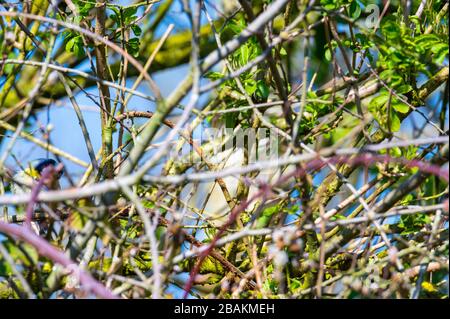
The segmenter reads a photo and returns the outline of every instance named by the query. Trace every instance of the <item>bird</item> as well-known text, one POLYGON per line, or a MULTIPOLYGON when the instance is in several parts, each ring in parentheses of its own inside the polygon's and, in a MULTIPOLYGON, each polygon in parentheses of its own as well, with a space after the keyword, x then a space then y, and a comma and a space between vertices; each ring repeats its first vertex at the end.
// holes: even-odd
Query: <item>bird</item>
MULTIPOLYGON (((232 132, 235 130, 225 130, 221 136, 219 131, 210 130, 210 135, 204 137, 206 141, 221 140, 215 136, 220 136, 226 139, 226 136, 236 136, 236 139, 229 139, 229 143, 225 144, 225 151, 220 147, 212 150, 210 155, 205 151, 205 158, 219 170, 225 170, 250 165, 264 161, 275 161, 279 159, 279 145, 278 136, 272 131, 260 128, 256 131, 250 128, 245 128, 232 132), (247 164, 244 159, 245 153, 245 147, 248 155, 247 164), (256 137, 258 137, 258 143, 256 143, 256 137), (247 140, 247 146, 243 141, 247 140), (216 135, 211 133, 216 131, 216 135), (266 133, 270 133, 268 137, 266 133)), ((207 219, 210 224, 219 227, 228 222, 230 207, 226 200, 222 190, 216 180, 211 180, 194 187, 199 191, 193 192, 194 195, 189 197, 188 206, 195 208, 196 211, 201 211, 203 216, 207 219)), ((288 174, 294 170, 294 165, 289 165, 283 172, 279 167, 262 170, 257 176, 251 178, 252 182, 249 186, 247 197, 248 199, 260 191, 258 184, 272 183, 278 180, 282 174, 288 174)), ((222 178, 232 198, 236 197, 240 178, 239 174, 233 174, 222 178)), ((283 183, 278 185, 279 188, 289 189, 294 178, 290 178, 283 183)), ((257 199, 250 202, 245 211, 251 212, 256 209, 257 199)), ((195 183, 188 183, 184 191, 187 193, 192 191, 195 183)))
MULTIPOLYGON (((13 182, 11 185, 11 190, 13 194, 19 194, 30 193, 34 183, 40 179, 43 172, 46 167, 53 166, 55 169, 58 165, 58 162, 53 159, 49 158, 37 158, 39 159, 32 160, 27 167, 17 172, 13 177, 13 182)), ((54 176, 44 181, 43 190, 56 190, 60 189, 59 179, 61 178, 62 174, 62 170, 58 170, 54 176)), ((36 234, 40 235, 43 232, 45 227, 40 227, 39 223, 31 221, 31 225, 36 234)), ((25 210, 25 208, 21 206, 20 210, 25 210)), ((53 209, 55 207, 50 207, 53 209)))

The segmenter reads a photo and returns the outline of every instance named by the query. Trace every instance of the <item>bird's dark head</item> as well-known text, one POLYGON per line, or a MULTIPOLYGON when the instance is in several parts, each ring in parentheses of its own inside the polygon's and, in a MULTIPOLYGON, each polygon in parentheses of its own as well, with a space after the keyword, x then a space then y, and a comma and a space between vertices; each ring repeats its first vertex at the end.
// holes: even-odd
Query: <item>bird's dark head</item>
MULTIPOLYGON (((33 168, 39 175, 40 176, 45 168, 49 166, 53 166, 55 169, 58 164, 55 160, 47 158, 40 158, 40 159, 33 160, 31 164, 33 168)), ((56 176, 55 176, 58 180, 62 175, 62 170, 61 170, 59 171, 58 171, 56 176)))

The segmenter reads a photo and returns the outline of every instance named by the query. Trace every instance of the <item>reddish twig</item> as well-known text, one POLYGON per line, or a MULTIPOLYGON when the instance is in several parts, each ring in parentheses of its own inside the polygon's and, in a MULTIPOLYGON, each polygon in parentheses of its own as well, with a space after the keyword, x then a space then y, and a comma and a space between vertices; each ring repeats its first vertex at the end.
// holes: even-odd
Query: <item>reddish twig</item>
POLYGON ((39 254, 48 258, 70 270, 74 273, 75 272, 84 290, 89 291, 101 298, 112 299, 119 298, 110 291, 88 273, 79 268, 79 266, 62 252, 42 238, 35 234, 31 229, 27 227, 9 224, 0 221, 0 232, 9 235, 17 237, 36 248, 39 254))
POLYGON ((387 155, 362 154, 353 157, 345 156, 335 156, 325 160, 318 158, 311 161, 305 165, 305 169, 298 167, 295 171, 283 176, 272 185, 266 184, 253 196, 248 200, 241 203, 232 210, 228 220, 218 231, 206 250, 201 253, 197 263, 191 272, 188 280, 184 288, 185 292, 183 298, 186 298, 193 285, 196 276, 203 262, 213 249, 223 233, 235 222, 241 212, 247 208, 251 202, 263 195, 270 193, 271 189, 284 182, 294 176, 300 177, 305 175, 307 171, 319 169, 328 163, 336 164, 359 165, 363 165, 368 166, 375 163, 400 163, 410 168, 417 167, 423 173, 431 174, 442 178, 449 183, 449 171, 441 168, 440 166, 431 164, 418 160, 410 160, 402 158, 397 158, 387 155))

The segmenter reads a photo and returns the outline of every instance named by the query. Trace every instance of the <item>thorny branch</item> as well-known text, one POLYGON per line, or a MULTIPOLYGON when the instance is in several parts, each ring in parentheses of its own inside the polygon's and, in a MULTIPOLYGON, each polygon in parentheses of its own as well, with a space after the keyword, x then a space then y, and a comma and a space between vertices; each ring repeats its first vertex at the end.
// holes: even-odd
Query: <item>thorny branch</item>
POLYGON ((405 7, 386 1, 376 17, 359 1, 246 1, 66 1, 34 0, 21 3, 0 2, 0 298, 98 297, 103 298, 172 298, 169 287, 179 287, 175 297, 226 298, 448 298, 448 82, 448 1, 408 1, 405 7), (33 154, 57 159, 60 165, 41 167, 33 154), (63 120, 53 120, 54 112, 66 112, 63 120), (80 126, 75 133, 67 129, 73 123, 80 126), (36 235, 33 224, 42 226, 36 235), (61 143, 61 134, 69 136, 61 143), (92 126, 91 115, 97 116, 92 126))

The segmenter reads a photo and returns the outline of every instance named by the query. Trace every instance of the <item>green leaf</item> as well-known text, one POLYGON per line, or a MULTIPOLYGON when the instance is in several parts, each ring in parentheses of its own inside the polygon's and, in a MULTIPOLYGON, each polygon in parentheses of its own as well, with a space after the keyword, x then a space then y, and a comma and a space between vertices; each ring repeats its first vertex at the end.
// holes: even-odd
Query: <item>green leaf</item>
POLYGON ((404 215, 400 217, 400 221, 398 225, 400 229, 404 230, 400 233, 404 235, 414 233, 418 231, 423 228, 426 224, 430 224, 431 222, 430 218, 428 215, 422 214, 417 214, 415 215, 404 215))
POLYGON ((441 42, 438 36, 433 34, 425 34, 423 35, 417 36, 414 41, 417 46, 424 49, 428 49, 430 48, 437 43, 441 42))
POLYGON ((259 80, 257 83, 257 88, 256 93, 257 97, 264 101, 266 101, 269 96, 270 92, 270 90, 268 86, 263 80, 259 80))
POLYGON ((163 239, 166 233, 166 227, 162 226, 158 226, 156 229, 156 238, 159 240, 163 239))
POLYGON ((341 4, 339 0, 320 0, 320 4, 327 10, 333 10, 338 8, 341 4))
POLYGON ((439 50, 446 49, 444 50, 448 51, 448 43, 440 43, 433 45, 433 47, 431 47, 431 52, 435 53, 441 51, 439 50))
POLYGON ((409 110, 409 106, 399 101, 395 101, 397 102, 392 102, 391 105, 397 112, 403 113, 407 113, 409 110))
POLYGON ((224 75, 222 73, 218 72, 211 71, 206 73, 205 73, 204 77, 205 77, 212 80, 217 80, 223 78, 224 75))
POLYGON ((83 3, 83 5, 78 4, 78 8, 79 14, 80 16, 85 17, 89 15, 90 10, 94 8, 95 6, 95 1, 94 3, 90 2, 85 2, 87 3, 83 3))
POLYGON ((76 44, 76 37, 72 37, 74 38, 69 39, 67 43, 66 42, 65 50, 68 52, 73 52, 73 49, 76 44))
POLYGON ((243 45, 239 51, 240 51, 240 65, 242 66, 247 64, 249 57, 249 49, 247 45, 243 45))
POLYGON ((437 53, 435 54, 433 59, 436 64, 442 64, 447 56, 448 56, 449 52, 448 47, 447 49, 443 49, 437 53))
POLYGON ((252 79, 249 79, 244 82, 244 87, 248 95, 252 95, 256 90, 257 86, 256 81, 252 79))
POLYGON ((136 36, 140 36, 142 33, 142 29, 137 25, 133 24, 132 26, 131 24, 131 28, 136 36))
POLYGON ((239 34, 246 28, 245 21, 234 19, 227 25, 225 29, 228 30, 229 30, 235 35, 239 34))
POLYGON ((387 69, 383 71, 379 74, 380 79, 385 80, 385 81, 389 79, 394 75, 395 71, 391 69, 387 69))
POLYGON ((325 51, 325 55, 324 53, 325 58, 327 61, 331 61, 332 59, 332 54, 330 49, 328 47, 325 51))
POLYGON ((449 53, 449 49, 448 44, 440 43, 433 47, 431 50, 434 54, 433 59, 434 62, 438 64, 442 64, 445 59, 449 53))
POLYGON ((403 84, 405 85, 402 85, 395 89, 396 93, 399 94, 404 94, 409 92, 413 90, 412 86, 407 84, 403 84))
POLYGON ((65 49, 67 52, 71 52, 78 56, 78 57, 82 57, 85 54, 83 42, 81 36, 76 36, 72 38, 66 43, 65 49))
MULTIPOLYGON (((15 263, 22 265, 26 267, 30 267, 37 263, 39 258, 38 253, 34 247, 28 244, 23 244, 25 243, 20 244, 21 248, 11 241, 7 240, 2 242, 3 245, 11 256, 15 263), (28 255, 28 259, 26 255, 28 255)), ((0 263, 0 276, 8 276, 11 272, 11 266, 5 262, 4 264, 0 263)), ((0 262, 3 258, 0 254, 0 262)))
POLYGON ((349 14, 351 18, 355 20, 358 19, 361 14, 361 8, 359 3, 357 2, 359 1, 354 1, 350 4, 349 9, 349 14))
POLYGON ((0 258, 0 277, 8 277, 12 274, 12 270, 11 265, 4 260, 5 259, 0 258))
POLYGON ((396 21, 391 20, 389 20, 383 24, 381 30, 382 28, 382 33, 385 35, 387 39, 392 40, 399 38, 401 35, 401 31, 399 26, 396 21))
POLYGON ((400 130, 401 124, 400 120, 396 112, 395 111, 391 111, 390 117, 391 129, 392 132, 396 132, 400 130))
POLYGON ((77 211, 75 211, 70 214, 70 215, 67 222, 70 226, 71 227, 76 230, 82 230, 88 220, 88 216, 84 215, 77 211))
MULTIPOLYGON (((414 197, 413 194, 409 193, 403 198, 403 200, 399 203, 402 205, 408 205, 413 199, 414 201, 414 197)), ((397 156, 400 157, 400 156, 401 155, 397 156)))
POLYGON ((380 79, 395 87, 395 86, 402 85, 403 81, 404 82, 402 77, 398 74, 397 75, 397 71, 393 69, 389 69, 382 71, 379 75, 380 79))
POLYGON ((382 91, 379 95, 371 100, 369 104, 369 108, 379 108, 386 104, 388 102, 389 98, 389 96, 386 91, 382 91))
POLYGON ((139 50, 140 42, 138 38, 132 38, 127 42, 126 47, 128 52, 135 57, 137 57, 139 54, 139 50))
POLYGON ((396 157, 401 157, 402 153, 399 147, 394 147, 392 148, 391 149, 391 154, 396 157))
POLYGON ((278 212, 279 210, 278 206, 275 205, 264 209, 260 217, 257 219, 255 228, 261 228, 266 227, 269 223, 273 215, 274 214, 278 212))
POLYGON ((282 47, 281 46, 280 52, 279 52, 281 56, 286 56, 287 54, 286 50, 282 47))
POLYGON ((124 23, 126 24, 134 20, 135 19, 135 15, 137 11, 137 7, 127 7, 129 8, 125 8, 122 13, 124 19, 124 23))
POLYGON ((238 119, 238 113, 236 113, 232 112, 234 113, 229 113, 225 114, 225 121, 226 127, 235 127, 238 119))

